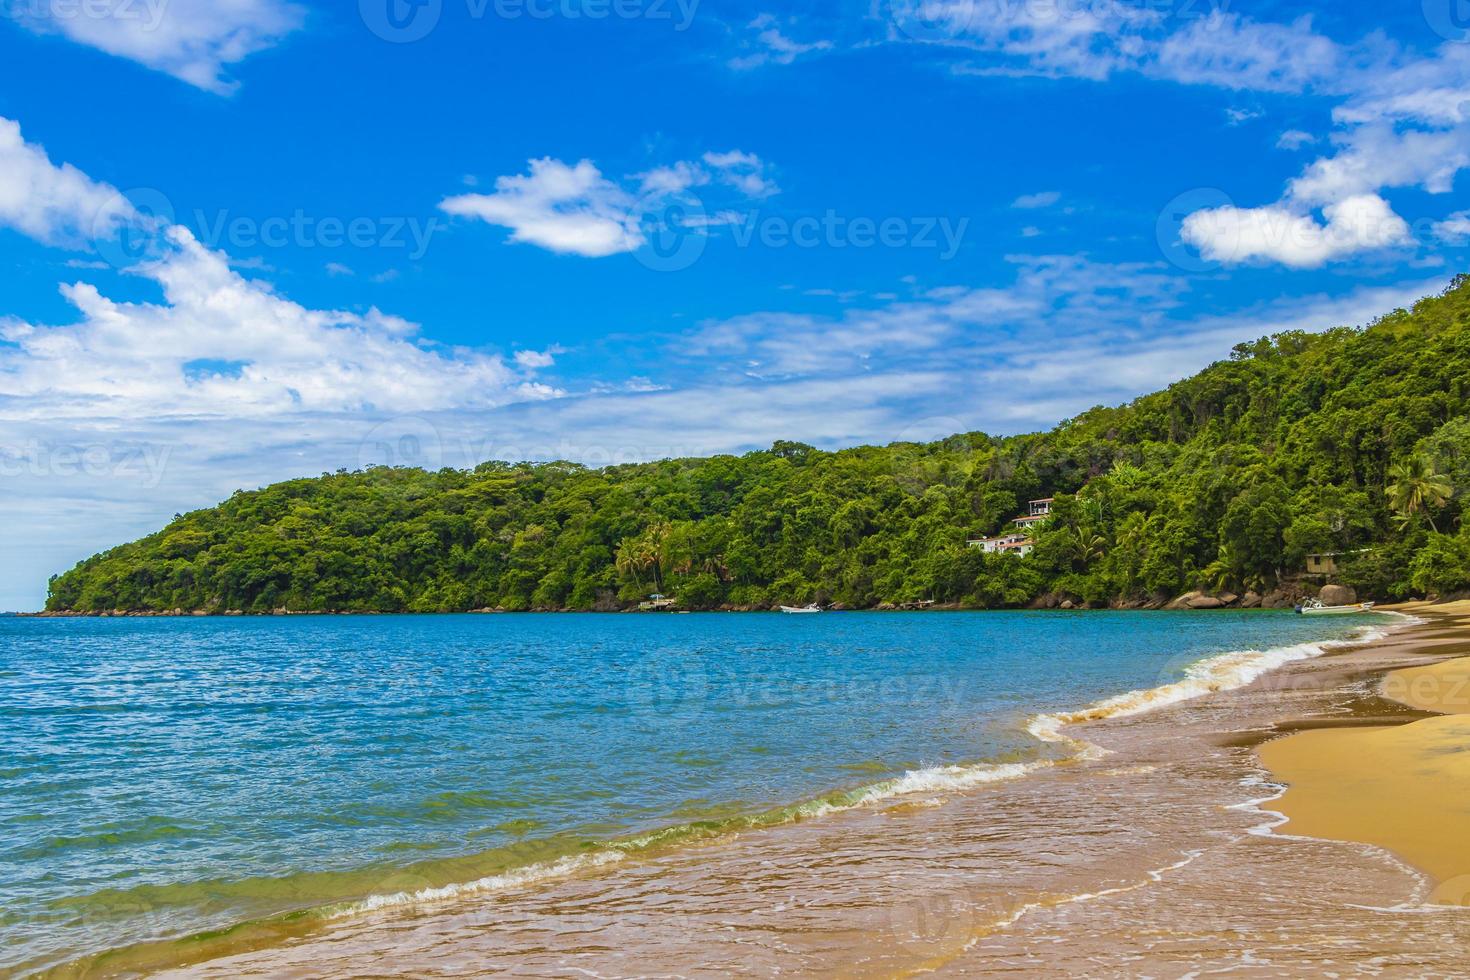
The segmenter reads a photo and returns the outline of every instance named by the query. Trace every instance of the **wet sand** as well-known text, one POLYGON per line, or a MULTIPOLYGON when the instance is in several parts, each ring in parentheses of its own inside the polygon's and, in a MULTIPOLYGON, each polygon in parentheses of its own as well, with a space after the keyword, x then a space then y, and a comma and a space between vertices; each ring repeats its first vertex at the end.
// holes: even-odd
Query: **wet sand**
POLYGON ((1372 844, 1284 835, 1276 786, 1257 758, 1257 748, 1318 735, 1365 734, 1425 719, 1425 711, 1380 696, 1383 673, 1470 653, 1460 623, 1435 617, 1377 643, 1287 665, 1251 684, 1140 714, 1093 721, 1065 729, 1107 752, 973 790, 923 793, 889 803, 631 858, 606 868, 446 902, 422 902, 332 920, 263 948, 229 951, 175 944, 173 976, 248 977, 471 976, 499 972, 520 976, 853 976, 1024 974, 1179 977, 1222 971, 1245 976, 1463 976, 1470 909, 1427 903, 1436 884, 1403 858, 1372 844))
MULTIPOLYGON (((1470 658, 1457 658, 1391 672, 1380 688, 1385 696, 1421 710, 1441 713, 1398 726, 1306 731, 1262 746, 1262 761, 1289 789, 1274 807, 1289 818, 1282 831, 1313 837, 1368 842, 1388 849, 1435 879, 1431 902, 1470 904, 1470 713, 1470 658)), ((1470 602, 1429 612, 1446 618, 1458 628, 1470 631, 1470 602)))

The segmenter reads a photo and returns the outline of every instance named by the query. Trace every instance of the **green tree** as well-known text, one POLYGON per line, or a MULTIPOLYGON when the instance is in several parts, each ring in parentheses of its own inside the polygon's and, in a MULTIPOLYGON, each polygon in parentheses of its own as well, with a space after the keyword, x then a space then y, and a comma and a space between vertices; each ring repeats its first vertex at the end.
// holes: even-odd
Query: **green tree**
POLYGON ((1421 515, 1427 518, 1432 530, 1438 532, 1432 512, 1445 505, 1454 491, 1448 478, 1436 472, 1432 461, 1426 455, 1416 454, 1390 468, 1388 475, 1392 482, 1385 489, 1391 507, 1406 524, 1421 515))

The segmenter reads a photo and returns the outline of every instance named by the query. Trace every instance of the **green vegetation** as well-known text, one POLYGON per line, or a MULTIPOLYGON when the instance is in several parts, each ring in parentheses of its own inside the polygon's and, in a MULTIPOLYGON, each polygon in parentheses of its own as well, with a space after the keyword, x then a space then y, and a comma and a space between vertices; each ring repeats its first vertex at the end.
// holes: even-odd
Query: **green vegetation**
POLYGON ((861 607, 929 599, 978 607, 1022 606, 1049 592, 1089 603, 1173 595, 1194 587, 1267 590, 1317 552, 1346 552, 1344 578, 1366 596, 1385 598, 1470 588, 1470 529, 1461 523, 1470 484, 1470 280, 1462 277, 1446 292, 1358 329, 1285 333, 1236 347, 1230 359, 1124 407, 1096 408, 1045 433, 999 438, 973 432, 930 444, 907 443, 824 452, 792 441, 741 456, 672 460, 591 470, 569 463, 484 463, 471 471, 379 469, 284 482, 178 518, 158 533, 93 557, 51 582, 52 610, 320 610, 613 609, 662 591, 691 609, 821 600, 861 607), (1055 508, 1030 557, 985 554, 965 542, 1003 529, 1029 498, 1055 495, 1055 508))

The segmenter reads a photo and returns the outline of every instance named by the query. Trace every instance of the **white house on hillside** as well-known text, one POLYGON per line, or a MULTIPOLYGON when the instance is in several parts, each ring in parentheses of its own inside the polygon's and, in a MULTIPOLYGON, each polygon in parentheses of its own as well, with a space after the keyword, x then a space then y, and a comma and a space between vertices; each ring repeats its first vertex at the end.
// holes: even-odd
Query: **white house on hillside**
POLYGON ((1013 522, 1015 526, 1023 530, 1044 523, 1049 517, 1054 497, 1028 501, 1027 513, 1017 517, 1013 522))
POLYGON ((970 547, 982 549, 986 553, 1013 553, 1023 556, 1030 553, 1034 544, 1025 534, 1018 533, 1012 533, 990 538, 973 539, 967 542, 970 547))

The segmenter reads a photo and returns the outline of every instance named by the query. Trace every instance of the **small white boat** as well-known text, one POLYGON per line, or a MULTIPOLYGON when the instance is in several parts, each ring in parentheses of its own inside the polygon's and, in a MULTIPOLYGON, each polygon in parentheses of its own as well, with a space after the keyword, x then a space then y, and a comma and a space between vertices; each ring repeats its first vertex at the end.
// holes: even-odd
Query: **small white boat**
POLYGON ((797 607, 782 605, 779 607, 781 612, 789 614, 800 614, 819 613, 824 611, 818 604, 813 603, 806 606, 797 607))
POLYGON ((1374 606, 1373 602, 1368 602, 1337 606, 1326 606, 1319 599, 1313 598, 1295 606, 1297 613, 1307 615, 1332 615, 1353 614, 1371 612, 1374 606))

